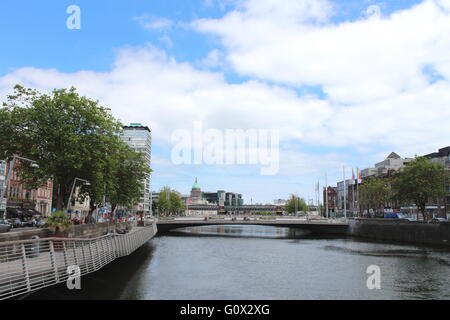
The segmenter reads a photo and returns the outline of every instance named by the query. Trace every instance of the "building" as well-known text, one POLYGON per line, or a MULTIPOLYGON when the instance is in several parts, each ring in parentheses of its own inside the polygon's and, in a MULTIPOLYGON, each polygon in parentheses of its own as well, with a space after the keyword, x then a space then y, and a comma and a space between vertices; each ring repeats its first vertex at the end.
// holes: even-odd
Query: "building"
POLYGON ((361 175, 361 179, 365 179, 371 176, 376 176, 377 174, 377 169, 375 168, 367 168, 360 171, 361 175))
MULTIPOLYGON (((122 138, 122 140, 135 150, 144 153, 148 166, 151 167, 151 146, 152 140, 151 131, 148 127, 143 125, 139 123, 132 123, 128 126, 123 126, 124 132, 122 138)), ((152 214, 152 200, 151 175, 144 181, 144 186, 143 195, 135 209, 137 211, 142 211, 145 213, 152 214)))
MULTIPOLYGON (((431 162, 436 163, 443 165, 446 170, 450 171, 450 146, 439 149, 438 152, 433 153, 425 155, 424 157, 428 158, 431 162)), ((446 185, 445 187, 446 194, 445 198, 441 200, 441 203, 431 203, 429 207, 432 211, 434 209, 437 210, 441 209, 444 211, 445 209, 445 215, 450 218, 450 185, 446 185)))
POLYGON ((449 170, 450 168, 450 146, 446 147, 438 150, 438 152, 437 152, 425 155, 424 157, 428 158, 431 162, 436 163, 438 163, 442 165, 447 169, 449 170))
POLYGON ((225 195, 225 201, 224 205, 227 206, 232 206, 238 207, 236 206, 241 206, 244 204, 243 199, 241 194, 237 193, 230 192, 226 192, 225 195))
MULTIPOLYGON (((50 180, 37 189, 32 189, 23 184, 17 170, 20 166, 20 162, 16 162, 7 187, 7 215, 11 214, 15 214, 16 209, 29 209, 33 214, 38 215, 48 216, 51 214, 53 191, 53 182, 50 180)), ((5 176, 7 176, 10 169, 7 163, 5 172, 5 176)))
MULTIPOLYGON (((0 197, 1 197, 6 186, 6 162, 2 160, 0 160, 0 197)), ((0 198, 0 214, 0 219, 4 217, 6 210, 6 204, 7 206, 6 198, 0 198)))
POLYGON ((347 216, 351 211, 350 205, 353 194, 351 192, 354 181, 351 179, 347 179, 346 181, 345 179, 345 184, 344 186, 344 181, 341 181, 337 183, 336 194, 336 212, 344 213, 344 209, 346 209, 347 216), (345 200, 345 207, 344 204, 344 198, 345 200))
POLYGON ((204 199, 202 191, 200 186, 198 183, 198 179, 196 178, 194 183, 191 189, 189 204, 199 205, 200 204, 206 204, 208 203, 206 199, 204 199))
MULTIPOLYGON (((197 178, 191 189, 190 195, 182 195, 182 201, 188 206, 188 214, 193 214, 193 209, 190 209, 189 206, 206 205, 217 206, 219 212, 223 212, 225 207, 234 207, 243 206, 244 202, 242 194, 231 192, 227 192, 224 190, 219 190, 215 192, 202 191, 197 178)), ((215 213, 217 215, 217 209, 215 213)))
POLYGON ((384 177, 389 175, 391 172, 396 171, 402 168, 409 162, 413 160, 412 158, 402 158, 397 154, 395 152, 391 152, 386 158, 386 159, 380 162, 375 164, 376 174, 376 176, 380 177, 384 177))
POLYGON ((288 200, 282 199, 276 199, 273 201, 274 205, 281 206, 282 206, 286 205, 287 201, 288 200))
POLYGON ((324 206, 329 209, 328 210, 328 214, 333 216, 336 212, 337 206, 337 187, 335 187, 327 186, 323 191, 324 206))
POLYGON ((90 209, 90 197, 88 196, 85 197, 84 200, 80 199, 79 198, 80 187, 76 187, 74 193, 72 197, 71 203, 69 208, 69 212, 72 219, 76 217, 82 219, 87 217, 89 213, 90 209))

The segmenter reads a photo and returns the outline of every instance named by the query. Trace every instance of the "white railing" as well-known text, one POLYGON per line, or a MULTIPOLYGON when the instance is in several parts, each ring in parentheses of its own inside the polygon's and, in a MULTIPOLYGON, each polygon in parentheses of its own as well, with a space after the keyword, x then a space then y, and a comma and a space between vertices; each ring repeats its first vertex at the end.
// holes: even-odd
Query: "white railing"
POLYGON ((0 300, 9 298, 67 281, 69 277, 67 270, 69 266, 76 266, 80 268, 81 275, 83 275, 97 271, 117 258, 129 255, 153 237, 156 232, 154 224, 147 227, 139 227, 124 235, 116 234, 109 234, 95 239, 51 238, 6 242, 0 243, 0 300))

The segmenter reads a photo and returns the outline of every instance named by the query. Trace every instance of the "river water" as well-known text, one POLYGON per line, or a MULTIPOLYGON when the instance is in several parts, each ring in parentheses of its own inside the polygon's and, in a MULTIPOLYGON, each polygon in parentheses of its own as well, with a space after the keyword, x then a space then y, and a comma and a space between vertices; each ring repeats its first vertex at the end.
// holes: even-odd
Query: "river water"
POLYGON ((28 299, 148 299, 176 300, 181 299, 195 300, 200 299, 275 299, 279 300, 300 299, 450 299, 450 253, 449 249, 409 245, 363 241, 344 237, 312 237, 292 229, 260 226, 210 226, 191 228, 156 237, 130 256, 117 260, 96 273, 82 277, 80 291, 70 291, 63 285, 49 288, 30 295, 28 299), (378 266, 380 271, 380 289, 368 289, 367 284, 368 277, 367 268, 372 265, 378 266))

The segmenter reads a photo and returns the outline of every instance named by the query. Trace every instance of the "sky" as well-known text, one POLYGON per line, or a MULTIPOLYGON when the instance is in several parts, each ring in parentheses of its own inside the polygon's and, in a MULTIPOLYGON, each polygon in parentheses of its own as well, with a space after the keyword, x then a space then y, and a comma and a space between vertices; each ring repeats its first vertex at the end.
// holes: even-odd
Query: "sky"
POLYGON ((15 84, 36 88, 43 92, 74 86, 82 94, 97 100, 125 124, 138 122, 151 127, 153 142, 152 150, 153 190, 167 185, 187 195, 197 176, 203 191, 226 190, 243 194, 245 203, 267 203, 296 193, 308 200, 315 199, 315 183, 334 185, 343 178, 343 166, 348 179, 353 168, 372 167, 393 151, 404 157, 427 154, 449 145, 450 91, 450 0, 406 0, 386 1, 364 0, 168 0, 162 1, 126 0, 69 0, 2 0, 0 4, 0 102, 5 100, 15 84), (228 164, 208 163, 180 164, 173 160, 174 133, 181 131, 193 135, 199 122, 205 131, 224 135, 229 130, 253 130, 278 133, 278 170, 273 174, 261 174, 262 163, 228 164), (70 29, 66 21, 73 22, 71 4, 80 8, 80 28, 70 29))

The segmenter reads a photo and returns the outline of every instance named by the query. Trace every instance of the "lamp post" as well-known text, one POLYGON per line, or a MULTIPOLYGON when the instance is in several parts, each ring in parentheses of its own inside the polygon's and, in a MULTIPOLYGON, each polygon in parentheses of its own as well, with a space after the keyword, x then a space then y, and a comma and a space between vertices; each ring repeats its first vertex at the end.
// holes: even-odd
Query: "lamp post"
MULTIPOLYGON (((9 187, 9 183, 11 179, 13 170, 14 170, 15 163, 17 159, 19 160, 26 161, 31 163, 31 167, 35 168, 39 168, 39 166, 36 162, 36 161, 21 157, 15 155, 10 162, 9 167, 8 173, 3 190, 2 190, 0 198, 0 204, 3 203, 6 192, 6 191, 9 187)), ((7 206, 5 203, 5 211, 7 206)))
POLYGON ((71 202, 71 201, 75 187, 77 181, 82 181, 84 185, 90 185, 92 184, 88 181, 80 178, 75 178, 73 183, 71 191, 67 205, 66 210, 67 215, 69 210, 69 209, 71 202))

